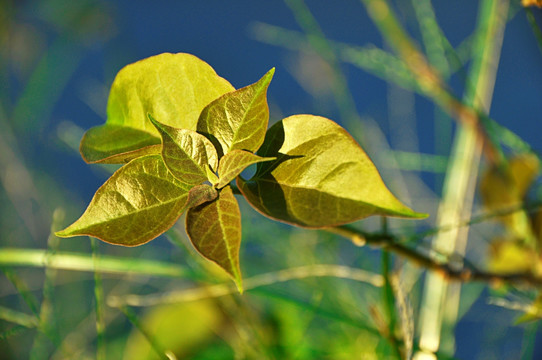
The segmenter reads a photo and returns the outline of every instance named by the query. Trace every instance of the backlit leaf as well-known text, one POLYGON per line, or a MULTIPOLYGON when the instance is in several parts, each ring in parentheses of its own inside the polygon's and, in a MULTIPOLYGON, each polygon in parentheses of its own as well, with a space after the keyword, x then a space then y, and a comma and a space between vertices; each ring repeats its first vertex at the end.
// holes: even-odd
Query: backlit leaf
POLYGON ((80 150, 83 159, 88 163, 106 163, 113 164, 126 163, 135 158, 146 155, 155 154, 159 154, 161 150, 160 142, 160 138, 143 131, 133 128, 115 125, 109 125, 106 124, 89 129, 84 135, 81 141, 80 150))
POLYGON ((126 130, 130 136, 118 145, 110 138, 98 136, 86 136, 80 145, 84 158, 92 159, 92 162, 99 162, 101 156, 108 158, 126 151, 126 143, 130 148, 140 143, 147 143, 150 137, 159 138, 157 131, 147 119, 147 114, 151 113, 164 124, 177 128, 196 130, 197 119, 204 107, 212 101, 224 94, 235 90, 228 81, 218 76, 211 66, 193 55, 181 53, 176 54, 164 53, 128 65, 119 71, 112 85, 107 106, 107 125, 113 125, 138 130, 142 132, 131 132, 126 130), (104 154, 103 149, 107 150, 104 154))
POLYGON ((267 89, 274 73, 274 67, 256 83, 238 90, 225 94, 208 105, 203 110, 198 121, 197 128, 198 132, 208 135, 217 147, 220 157, 232 150, 239 149, 255 152, 263 142, 268 125, 269 113, 267 102, 267 89))
POLYGON ((188 209, 186 216, 186 231, 194 247, 206 258, 216 263, 226 271, 234 280, 239 290, 242 291, 242 281, 239 263, 239 251, 241 240, 241 217, 238 204, 233 194, 231 187, 227 186, 221 190, 217 199, 211 202, 205 203, 199 206, 188 209))
POLYGON ((237 178, 239 188, 250 204, 263 214, 275 219, 306 227, 324 227, 347 223, 373 215, 384 215, 419 218, 427 215, 414 212, 395 198, 385 186, 376 168, 362 149, 344 129, 329 119, 310 115, 296 115, 285 119, 271 127, 258 154, 264 157, 277 157, 276 161, 266 162, 258 164, 258 170, 254 177, 248 181, 237 178))
POLYGON ((207 169, 210 165, 211 168, 216 170, 218 166, 218 158, 216 150, 213 144, 204 136, 192 130, 174 128, 158 122, 149 114, 149 118, 159 131, 162 138, 162 157, 167 167, 176 178, 183 182, 193 185, 197 185, 202 183, 208 179, 207 169))
POLYGON ((92 236, 113 244, 129 246, 136 246, 147 242, 155 238, 167 230, 174 224, 185 209, 189 190, 189 186, 177 180, 167 169, 160 155, 150 155, 135 159, 118 170, 98 189, 86 211, 78 220, 67 228, 55 234, 61 237, 69 237, 83 235, 92 236))
POLYGON ((249 166, 256 163, 273 160, 276 158, 263 158, 250 152, 242 150, 232 150, 221 158, 218 169, 219 179, 218 183, 215 186, 219 189, 229 184, 233 180, 245 169, 249 166))

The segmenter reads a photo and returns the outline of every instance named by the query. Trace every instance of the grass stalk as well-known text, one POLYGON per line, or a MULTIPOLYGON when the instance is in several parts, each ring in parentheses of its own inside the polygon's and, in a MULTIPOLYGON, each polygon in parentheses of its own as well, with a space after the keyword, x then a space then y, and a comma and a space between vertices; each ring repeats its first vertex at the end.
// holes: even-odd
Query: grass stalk
POLYGON ((101 256, 95 260, 91 255, 78 253, 60 252, 49 254, 46 250, 36 249, 1 248, 0 251, 0 266, 7 267, 19 266, 41 268, 46 266, 51 269, 76 271, 91 272, 97 271, 101 273, 128 275, 155 276, 164 277, 193 277, 191 273, 181 266, 174 264, 150 260, 109 256, 101 256))
POLYGON ((38 318, 36 316, 30 315, 1 306, 0 307, 0 319, 29 328, 34 328, 38 326, 39 322, 38 318))
MULTIPOLYGON (((95 306, 96 328, 97 339, 96 360, 106 360, 105 335, 105 304, 103 291, 102 280, 100 272, 95 270, 94 273, 94 286, 95 306)), ((96 269, 99 257, 98 242, 96 238, 90 238, 92 251, 92 258, 94 261, 94 265, 96 269)))
MULTIPOLYGON (((443 198, 440 204, 437 220, 438 226, 453 226, 450 231, 440 232, 434 240, 433 248, 445 255, 457 254, 463 255, 467 246, 468 227, 461 228, 456 226, 463 219, 470 218, 473 204, 476 181, 481 154, 481 146, 476 130, 470 126, 460 125, 453 145, 450 164, 444 181, 443 198)), ((475 47, 472 67, 464 102, 480 112, 489 113, 504 30, 509 5, 507 0, 484 0, 481 5, 478 29, 480 43, 475 47)), ((441 333, 444 326, 449 332, 446 337, 449 352, 453 353, 455 345, 452 328, 457 320, 461 286, 457 284, 450 285, 440 277, 429 272, 426 279, 419 321, 420 329, 419 352, 415 359, 436 359, 434 354, 441 346, 441 333)))

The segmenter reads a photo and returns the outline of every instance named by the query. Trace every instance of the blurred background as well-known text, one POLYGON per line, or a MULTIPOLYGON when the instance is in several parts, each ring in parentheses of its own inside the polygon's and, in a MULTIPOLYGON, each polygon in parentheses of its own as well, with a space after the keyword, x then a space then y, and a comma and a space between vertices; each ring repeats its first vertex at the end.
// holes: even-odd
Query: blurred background
MULTIPOLYGON (((343 125, 365 149, 396 196, 417 211, 431 213, 430 219, 418 222, 390 219, 390 230, 407 235, 434 226, 455 127, 454 122, 427 99, 397 85, 402 81, 400 70, 372 55, 375 49, 389 50, 361 2, 349 0, 263 1, 186 1, 0 0, 0 248, 34 250, 22 255, 23 266, 12 266, 5 252, 0 254, 0 359, 157 359, 157 349, 171 349, 177 358, 204 359, 376 359, 396 357, 393 342, 383 334, 386 322, 381 289, 365 282, 327 277, 311 277, 257 287, 240 295, 208 296, 175 304, 119 308, 106 305, 112 296, 183 291, 229 280, 198 256, 185 239, 182 221, 165 236, 138 248, 122 248, 84 238, 58 239, 49 234, 78 218, 98 188, 113 171, 112 167, 85 164, 77 151, 84 130, 104 122, 109 89, 117 72, 125 65, 162 52, 187 52, 203 59, 238 89, 256 81, 273 66, 277 69, 268 93, 272 123, 297 112, 325 116, 343 125), (39 267, 48 254, 81 254, 68 270, 39 267), (86 264, 97 254, 111 260, 98 276, 86 264), (341 57, 329 49, 354 49, 363 48, 358 57, 341 57), (142 275, 132 273, 133 267, 148 266, 142 275)), ((458 316, 443 339, 439 358, 478 359, 524 359, 542 357, 541 332, 536 322, 514 323, 521 312, 494 303, 505 291, 521 304, 533 300, 533 292, 489 287, 482 283, 464 284, 458 316)), ((285 226, 264 218, 240 200, 243 217, 242 271, 245 278, 295 267, 319 264, 332 264, 381 273, 381 250, 357 246, 333 234, 285 226)), ((511 1, 490 116, 540 152, 542 53, 520 1, 511 1)), ((464 91, 479 3, 471 0, 433 1, 434 14, 455 53, 447 70, 450 88, 459 98, 464 91)), ((423 271, 398 259, 394 266, 409 273, 402 295, 414 324, 409 334, 416 340, 423 271)), ((484 266, 489 241, 503 229, 491 222, 472 227, 466 257, 484 266)), ((393 2, 402 24, 421 45, 424 41, 415 1, 400 0, 393 2)), ((358 224, 367 231, 380 229, 380 219, 367 219, 358 224)), ((541 10, 533 8, 530 14, 542 25, 541 10)))

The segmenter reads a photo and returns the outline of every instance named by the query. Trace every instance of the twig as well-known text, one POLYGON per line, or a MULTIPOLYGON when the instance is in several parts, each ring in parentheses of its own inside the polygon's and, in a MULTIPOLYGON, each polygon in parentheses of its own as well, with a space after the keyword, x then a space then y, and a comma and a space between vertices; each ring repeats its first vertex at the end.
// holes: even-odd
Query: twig
POLYGON ((426 269, 440 274, 445 278, 452 281, 467 282, 486 282, 492 284, 502 284, 525 285, 533 286, 537 287, 542 286, 542 277, 529 272, 511 273, 498 273, 481 270, 471 266, 467 266, 457 267, 453 262, 441 262, 427 255, 421 253, 417 250, 399 242, 400 238, 390 234, 374 233, 367 233, 345 226, 337 228, 329 228, 324 230, 338 234, 355 242, 359 242, 359 238, 363 238, 367 244, 382 247, 389 251, 401 256, 426 269))

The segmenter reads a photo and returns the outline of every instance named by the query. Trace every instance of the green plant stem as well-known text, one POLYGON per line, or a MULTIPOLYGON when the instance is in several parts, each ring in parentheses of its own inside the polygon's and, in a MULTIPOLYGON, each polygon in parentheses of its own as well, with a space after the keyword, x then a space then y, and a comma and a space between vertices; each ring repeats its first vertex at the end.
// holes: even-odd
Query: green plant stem
POLYGON ((30 360, 43 359, 47 358, 48 348, 48 340, 52 341, 57 348, 60 344, 60 340, 57 329, 55 312, 53 298, 54 300, 54 292, 56 277, 56 269, 49 267, 49 256, 53 256, 57 250, 59 245, 59 239, 54 236, 54 231, 61 219, 55 215, 48 240, 48 248, 44 258, 45 276, 43 288, 43 297, 40 308, 38 329, 39 331, 34 340, 30 353, 30 360))
POLYGON ((479 141, 485 145, 484 149, 489 162, 501 164, 504 160, 498 141, 494 141, 492 133, 487 133, 484 127, 484 118, 477 109, 466 105, 458 99, 449 91, 436 70, 429 65, 425 57, 414 44, 400 24, 393 10, 387 0, 362 0, 371 18, 380 31, 387 42, 405 63, 413 74, 423 94, 432 99, 435 103, 465 126, 473 129, 479 141))
POLYGON ((101 256, 97 259, 93 259, 91 255, 62 252, 48 255, 47 250, 3 248, 0 251, 0 266, 8 267, 11 266, 48 267, 53 269, 92 272, 96 270, 102 273, 168 277, 193 277, 191 273, 179 265, 162 262, 141 259, 116 257, 110 256, 101 256))
POLYGON ((33 328, 38 326, 39 322, 38 317, 30 315, 1 306, 0 307, 0 319, 14 323, 23 326, 27 328, 33 328))
MULTIPOLYGON (((382 250, 382 272, 384 279, 384 285, 382 288, 382 293, 383 301, 388 321, 387 337, 390 341, 398 359, 402 359, 401 351, 395 330, 396 329, 397 319, 395 301, 395 295, 392 288, 391 279, 392 274, 390 270, 391 266, 391 257, 389 252, 385 249, 382 250)), ((384 229, 383 233, 387 233, 387 229, 384 229)))
POLYGON ((95 266, 94 277, 94 285, 95 307, 97 342, 96 360, 106 360, 105 335, 105 326, 104 299, 101 275, 99 271, 96 271, 99 257, 98 242, 96 238, 91 238, 92 258, 95 266))
MULTIPOLYGON (((481 5, 477 37, 478 43, 476 47, 464 102, 480 113, 489 113, 504 30, 508 9, 508 2, 499 0, 485 0, 481 5)), ((472 207, 481 152, 478 134, 476 128, 462 123, 454 140, 449 168, 444 181, 443 198, 440 204, 437 222, 439 226, 454 225, 471 216, 472 207)), ((453 326, 457 320, 461 287, 457 284, 449 284, 431 273, 427 275, 419 320, 420 328, 419 352, 416 359, 436 359, 434 354, 441 346, 441 338, 443 330, 449 331, 445 335, 449 352, 454 352, 453 326)), ((440 232, 434 240, 433 248, 448 256, 454 253, 463 256, 466 248, 469 228, 453 226, 452 230, 440 232)))

